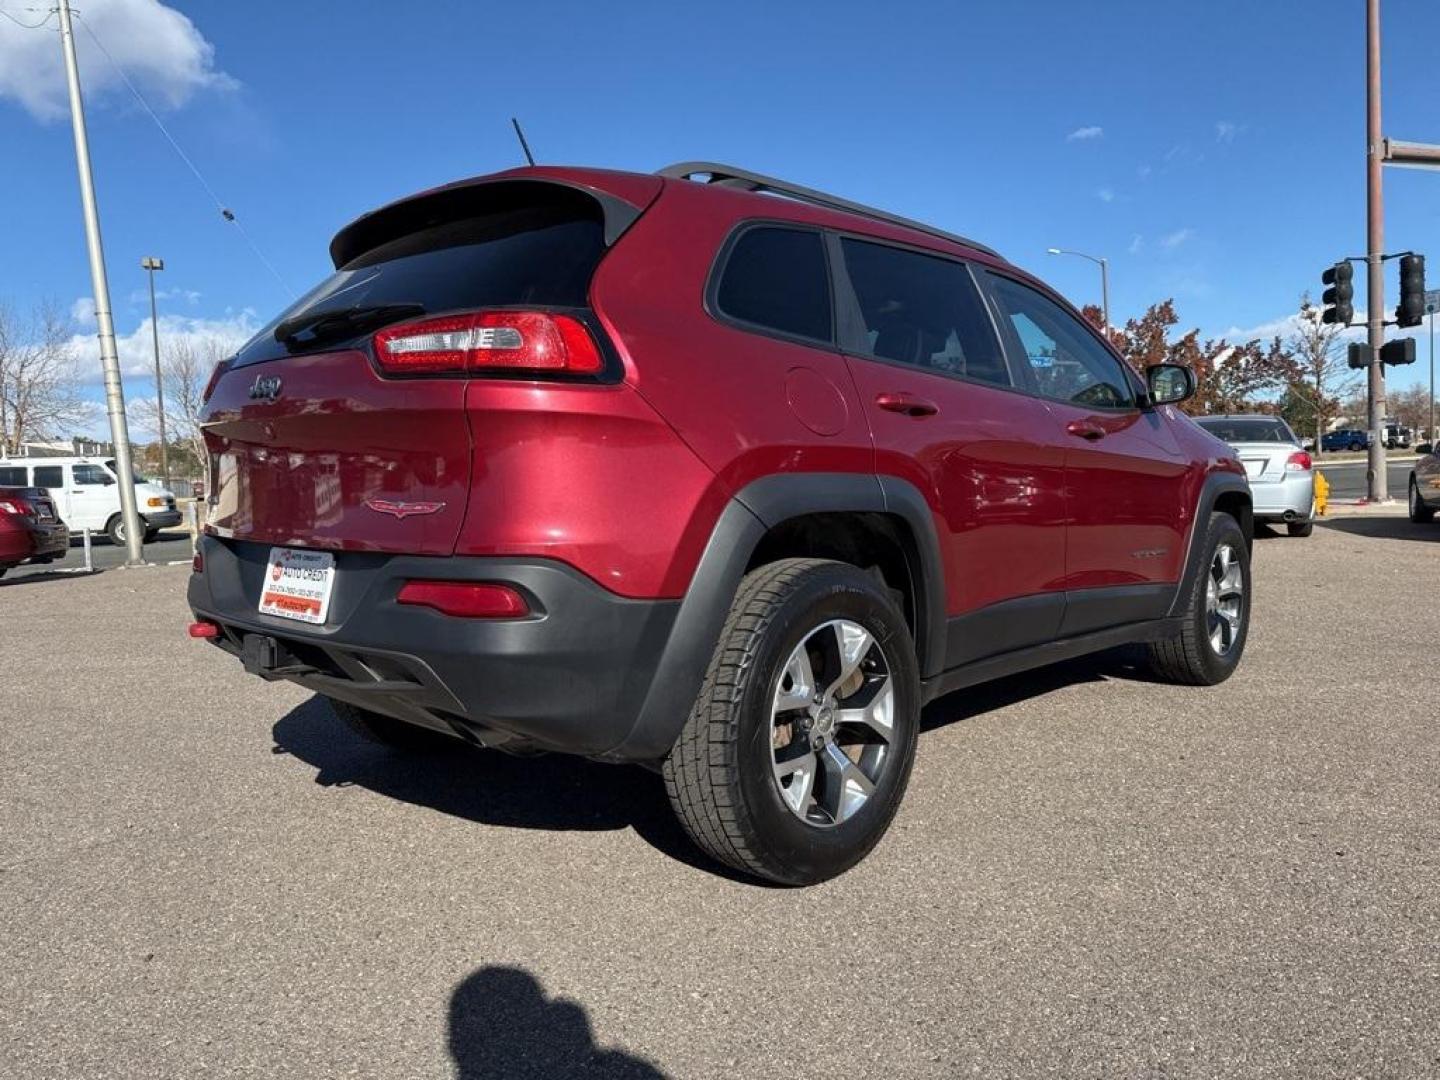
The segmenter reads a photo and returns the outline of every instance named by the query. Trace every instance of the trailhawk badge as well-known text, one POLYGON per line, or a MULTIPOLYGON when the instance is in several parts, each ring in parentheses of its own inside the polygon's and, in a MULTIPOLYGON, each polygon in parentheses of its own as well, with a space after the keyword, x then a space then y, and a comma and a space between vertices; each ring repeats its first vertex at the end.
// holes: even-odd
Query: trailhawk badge
POLYGON ((373 511, 390 515, 402 520, 407 517, 434 514, 443 509, 446 504, 442 502, 408 502, 377 499, 366 499, 364 505, 373 511))

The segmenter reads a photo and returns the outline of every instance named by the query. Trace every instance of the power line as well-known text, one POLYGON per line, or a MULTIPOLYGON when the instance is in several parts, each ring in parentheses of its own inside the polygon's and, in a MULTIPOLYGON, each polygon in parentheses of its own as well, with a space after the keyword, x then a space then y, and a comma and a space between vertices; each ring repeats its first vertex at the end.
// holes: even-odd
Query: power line
POLYGON ((106 58, 140 105, 210 197, 224 220, 234 224, 247 245, 275 278, 287 295, 293 295, 293 290, 271 261, 267 258, 232 211, 226 206, 147 101, 97 36, 78 12, 74 12, 92 41, 106 58))
MULTIPOLYGON (((27 23, 22 21, 7 10, 0 8, 0 14, 22 28, 27 29, 39 29, 45 26, 55 14, 53 10, 46 14, 44 18, 35 23, 27 23)), ((25 10, 34 12, 42 9, 30 8, 25 10)))

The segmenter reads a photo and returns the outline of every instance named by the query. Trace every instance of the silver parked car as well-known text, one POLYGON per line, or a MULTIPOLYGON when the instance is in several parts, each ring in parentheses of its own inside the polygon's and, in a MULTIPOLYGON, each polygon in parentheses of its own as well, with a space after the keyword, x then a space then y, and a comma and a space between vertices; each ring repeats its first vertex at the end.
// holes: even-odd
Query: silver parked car
POLYGON ((1280 417, 1260 414, 1195 417, 1196 422, 1211 434, 1230 444, 1245 467, 1251 488, 1256 522, 1284 523, 1290 536, 1303 537, 1312 534, 1315 515, 1314 479, 1312 459, 1288 424, 1280 417))

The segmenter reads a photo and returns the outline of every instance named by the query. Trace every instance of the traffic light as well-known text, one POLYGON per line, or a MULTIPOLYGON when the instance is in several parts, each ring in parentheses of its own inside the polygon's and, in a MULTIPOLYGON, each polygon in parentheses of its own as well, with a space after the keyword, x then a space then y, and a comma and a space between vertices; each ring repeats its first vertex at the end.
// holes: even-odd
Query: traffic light
POLYGON ((1425 314, 1425 290, 1424 255, 1408 254, 1400 258, 1400 296, 1396 311, 1396 324, 1400 327, 1411 327, 1421 325, 1425 314))
POLYGON ((1414 338, 1401 338, 1385 343, 1381 349, 1381 363, 1388 366, 1396 366, 1414 363, 1416 358, 1416 343, 1414 338))
POLYGON ((1323 292, 1322 301, 1325 306, 1322 312, 1322 322, 1350 325, 1353 318, 1353 269, 1348 261, 1341 261, 1334 264, 1322 274, 1322 283, 1329 287, 1323 292))
POLYGON ((1347 351, 1347 364, 1350 369, 1364 370, 1369 368, 1370 364, 1371 351, 1368 345, 1361 343, 1349 343, 1347 351))

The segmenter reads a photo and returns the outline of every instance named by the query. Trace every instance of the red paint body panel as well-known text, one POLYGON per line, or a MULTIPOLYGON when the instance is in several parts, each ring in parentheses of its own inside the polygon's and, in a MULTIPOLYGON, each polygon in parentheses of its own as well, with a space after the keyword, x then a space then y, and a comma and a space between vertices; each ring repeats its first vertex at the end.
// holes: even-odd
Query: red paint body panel
POLYGON ((465 381, 442 379, 382 380, 365 352, 352 350, 284 358, 233 370, 221 377, 204 420, 208 447, 218 460, 209 529, 217 535, 301 547, 447 555, 453 552, 470 494, 471 466, 470 430, 465 413, 465 381), (402 519, 364 506, 366 500, 443 502, 438 512, 402 519), (283 392, 276 401, 253 401, 247 391, 259 376, 279 376, 283 392))
MULTIPOLYGON (((712 319, 703 309, 704 287, 717 250, 737 220, 730 192, 706 190, 691 183, 673 181, 600 266, 592 286, 592 303, 625 360, 627 378, 732 493, 758 477, 784 472, 873 472, 873 447, 866 419, 842 356, 838 353, 737 329, 712 319), (797 410, 789 400, 797 384, 806 396, 797 410), (821 435, 815 429, 816 420, 833 434, 821 435), (807 369, 798 380, 795 369, 807 369)), ((752 196, 746 196, 747 216, 756 216, 752 196)), ((806 208, 784 206, 785 217, 806 208)))
POLYGON ((941 375, 860 358, 849 360, 861 395, 867 402, 877 445, 877 471, 907 480, 924 494, 935 516, 946 572, 947 612, 953 616, 1008 599, 1062 589, 1066 534, 1064 447, 1053 437, 1054 420, 1045 403, 1028 395, 961 381, 941 375), (915 417, 878 408, 873 403, 881 394, 906 392, 939 406, 935 415, 915 417))
POLYGON ((0 511, 0 567, 21 563, 32 556, 34 540, 32 533, 11 515, 0 511))

